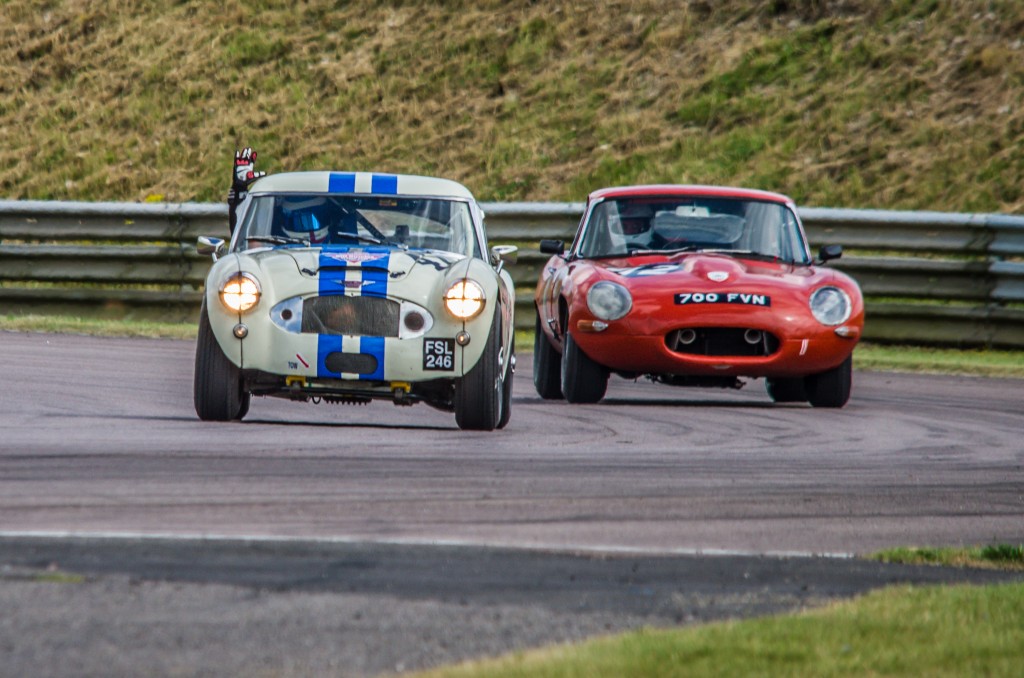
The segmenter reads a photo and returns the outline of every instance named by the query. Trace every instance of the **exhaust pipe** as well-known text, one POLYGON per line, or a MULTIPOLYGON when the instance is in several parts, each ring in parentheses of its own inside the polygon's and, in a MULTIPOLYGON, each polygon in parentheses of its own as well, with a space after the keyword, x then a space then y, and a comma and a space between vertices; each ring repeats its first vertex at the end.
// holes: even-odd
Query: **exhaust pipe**
POLYGON ((750 345, 755 345, 759 343, 763 340, 763 334, 760 330, 752 329, 747 329, 744 333, 743 337, 746 343, 750 345))
POLYGON ((677 337, 678 344, 685 345, 689 345, 695 342, 697 338, 697 332, 693 329, 687 328, 679 330, 677 337))

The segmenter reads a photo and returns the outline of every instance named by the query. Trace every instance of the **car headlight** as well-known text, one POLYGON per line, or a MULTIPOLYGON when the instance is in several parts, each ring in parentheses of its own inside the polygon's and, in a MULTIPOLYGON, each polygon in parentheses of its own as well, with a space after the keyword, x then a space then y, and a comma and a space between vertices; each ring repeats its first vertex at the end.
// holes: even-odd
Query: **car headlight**
POLYGON ((837 287, 826 286, 818 289, 811 295, 809 304, 811 312, 818 321, 825 325, 832 326, 838 325, 844 322, 850 317, 852 306, 849 295, 837 287))
POLYGON ((261 293, 260 285, 253 275, 246 273, 237 273, 228 278, 220 287, 219 294, 222 303, 230 310, 237 312, 245 312, 253 308, 259 301, 261 293))
POLYGON ((600 281, 592 286, 587 293, 587 306, 594 315, 603 320, 616 320, 624 316, 632 309, 632 298, 630 292, 620 284, 608 281, 600 281))
POLYGON ((484 292, 479 284, 469 279, 463 279, 456 282, 445 292, 444 303, 447 310, 455 317, 464 320, 474 317, 483 309, 485 302, 484 292))

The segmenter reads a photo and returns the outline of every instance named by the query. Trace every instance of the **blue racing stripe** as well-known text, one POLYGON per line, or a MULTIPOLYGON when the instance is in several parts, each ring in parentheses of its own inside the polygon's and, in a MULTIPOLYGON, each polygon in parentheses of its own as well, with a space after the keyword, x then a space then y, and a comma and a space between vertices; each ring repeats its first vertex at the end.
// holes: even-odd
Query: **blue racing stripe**
POLYGON ((338 378, 340 373, 330 371, 326 366, 326 358, 329 354, 342 351, 343 337, 336 335, 322 335, 318 335, 317 360, 317 377, 327 377, 338 378))
POLYGON ((372 373, 364 374, 360 374, 360 379, 373 380, 383 380, 384 376, 385 354, 385 339, 382 337, 360 337, 360 353, 373 355, 377 360, 377 369, 372 373))
POLYGON ((355 180, 356 178, 354 173, 331 173, 329 176, 329 182, 328 191, 331 193, 355 193, 355 180))
POLYGON ((363 247, 354 247, 347 245, 326 245, 321 248, 318 262, 319 266, 337 267, 354 266, 380 267, 384 266, 393 250, 389 247, 381 245, 375 245, 363 247))
POLYGON ((362 284, 360 292, 361 296, 387 298, 389 275, 387 269, 363 269, 362 276, 362 284))
MULTIPOLYGON (((319 261, 320 270, 317 293, 322 296, 333 295, 362 296, 387 298, 390 256, 392 252, 391 248, 377 246, 364 248, 326 247, 321 250, 319 261), (358 276, 350 275, 351 280, 346 281, 346 272, 358 272, 358 276)), ((378 366, 372 373, 360 374, 358 379, 383 381, 384 369, 385 337, 364 337, 358 337, 360 353, 375 356, 378 366)), ((343 337, 335 335, 318 335, 317 376, 339 378, 340 373, 330 371, 326 365, 326 359, 332 353, 342 351, 343 337)))
POLYGON ((392 195, 397 194, 397 175, 383 175, 373 174, 371 182, 371 193, 392 195))

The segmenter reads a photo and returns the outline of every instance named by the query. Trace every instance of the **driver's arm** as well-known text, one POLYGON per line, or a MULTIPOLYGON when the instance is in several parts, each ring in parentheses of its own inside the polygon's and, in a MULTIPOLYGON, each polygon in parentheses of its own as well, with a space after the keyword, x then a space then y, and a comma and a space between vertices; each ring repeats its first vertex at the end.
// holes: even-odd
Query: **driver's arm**
POLYGON ((257 154, 251 147, 247 147, 241 151, 236 150, 235 155, 232 174, 232 183, 228 193, 227 200, 229 211, 229 227, 231 234, 235 230, 237 219, 237 207, 245 198, 248 192, 248 187, 253 182, 267 173, 255 171, 255 165, 257 154))

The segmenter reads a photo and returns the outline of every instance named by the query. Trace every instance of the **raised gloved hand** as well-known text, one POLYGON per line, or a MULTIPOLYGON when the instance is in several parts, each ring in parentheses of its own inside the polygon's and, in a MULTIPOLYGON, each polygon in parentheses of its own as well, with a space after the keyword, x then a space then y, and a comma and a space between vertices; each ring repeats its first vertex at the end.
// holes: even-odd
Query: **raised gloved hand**
POLYGON ((267 173, 255 171, 255 165, 257 154, 251 147, 247 147, 240 151, 236 150, 234 161, 231 187, 228 192, 227 199, 229 211, 229 228, 233 233, 237 220, 237 207, 244 199, 248 191, 249 184, 267 173))
POLYGON ((233 170, 232 189, 237 192, 242 192, 247 190, 249 184, 266 174, 265 172, 259 172, 255 171, 255 166, 257 154, 251 147, 247 147, 240 151, 236 150, 233 170))

